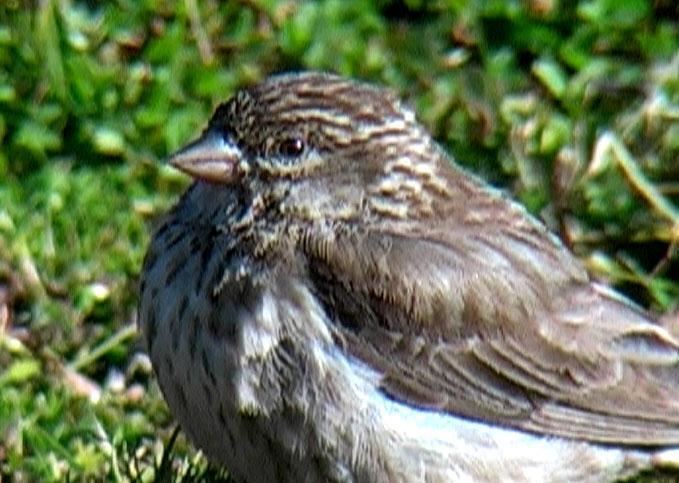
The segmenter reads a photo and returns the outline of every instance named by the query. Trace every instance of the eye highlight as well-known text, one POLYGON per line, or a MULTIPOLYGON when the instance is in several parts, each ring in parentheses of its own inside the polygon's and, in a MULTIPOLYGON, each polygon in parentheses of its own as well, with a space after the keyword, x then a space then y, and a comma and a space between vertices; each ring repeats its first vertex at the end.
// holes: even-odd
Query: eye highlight
POLYGON ((300 156, 304 151, 305 145, 302 139, 298 138, 288 138, 283 140, 279 146, 279 153, 286 157, 292 158, 300 156))

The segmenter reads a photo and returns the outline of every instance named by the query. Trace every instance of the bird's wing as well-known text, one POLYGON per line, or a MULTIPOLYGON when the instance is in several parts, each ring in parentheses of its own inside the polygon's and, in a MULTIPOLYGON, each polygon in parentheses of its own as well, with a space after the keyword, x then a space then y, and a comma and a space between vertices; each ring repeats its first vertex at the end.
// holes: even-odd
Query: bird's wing
POLYGON ((336 340, 348 354, 365 362, 381 374, 381 387, 390 397, 414 405, 543 434, 600 442, 636 445, 671 445, 679 443, 679 342, 629 302, 589 281, 581 269, 566 269, 559 257, 571 257, 566 253, 556 255, 512 248, 529 268, 517 269, 498 244, 461 235, 459 240, 429 240, 385 233, 319 235, 310 233, 301 244, 315 292, 335 324, 336 340))

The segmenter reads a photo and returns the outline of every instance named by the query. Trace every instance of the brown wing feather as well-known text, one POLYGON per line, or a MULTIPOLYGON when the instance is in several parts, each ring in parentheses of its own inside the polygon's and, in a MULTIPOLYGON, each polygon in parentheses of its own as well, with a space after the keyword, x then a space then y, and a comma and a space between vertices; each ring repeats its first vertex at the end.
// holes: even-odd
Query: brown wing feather
POLYGON ((461 229, 449 231, 445 241, 414 239, 394 234, 358 234, 349 232, 329 238, 315 238, 311 234, 301 242, 315 291, 336 323, 336 338, 348 353, 383 373, 382 387, 391 397, 411 404, 543 434, 594 441, 636 445, 669 445, 679 443, 679 342, 636 307, 589 282, 586 275, 565 250, 540 234, 526 243, 547 245, 543 251, 498 248, 492 233, 470 234, 461 229))

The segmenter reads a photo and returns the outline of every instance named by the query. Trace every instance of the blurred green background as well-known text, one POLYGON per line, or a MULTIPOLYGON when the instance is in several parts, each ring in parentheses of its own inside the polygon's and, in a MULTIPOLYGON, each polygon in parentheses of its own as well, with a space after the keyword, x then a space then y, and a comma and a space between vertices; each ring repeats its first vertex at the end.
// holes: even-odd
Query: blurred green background
MULTIPOLYGON (((582 259, 595 278, 611 284, 653 311, 671 315, 679 303, 679 9, 676 0, 357 1, 337 0, 306 2, 265 0, 215 1, 116 0, 111 2, 62 0, 2 0, 0 7, 0 481, 109 480, 113 481, 218 480, 224 475, 207 465, 181 435, 161 465, 161 455, 175 427, 152 377, 135 332, 136 287, 143 255, 156 218, 171 205, 189 181, 161 163, 164 156, 199 133, 216 105, 238 89, 274 72, 308 69, 327 70, 392 87, 416 110, 420 119, 460 164, 514 195, 549 224, 582 259)), ((677 481, 677 474, 643 476, 650 481, 677 481)))

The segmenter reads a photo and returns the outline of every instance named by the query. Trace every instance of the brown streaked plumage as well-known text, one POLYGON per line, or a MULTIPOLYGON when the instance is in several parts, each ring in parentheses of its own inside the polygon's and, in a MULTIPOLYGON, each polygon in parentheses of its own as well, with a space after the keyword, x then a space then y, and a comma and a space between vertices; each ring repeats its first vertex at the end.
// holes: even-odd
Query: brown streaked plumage
POLYGON ((212 460, 225 463, 237 477, 249 481, 449 481, 607 481, 674 458, 679 444, 679 342, 640 308, 591 280, 575 257, 523 208, 455 166, 391 92, 329 75, 309 73, 275 77, 237 94, 218 109, 200 139, 169 159, 171 163, 197 179, 154 237, 143 270, 139 321, 165 396, 184 429, 212 460))

